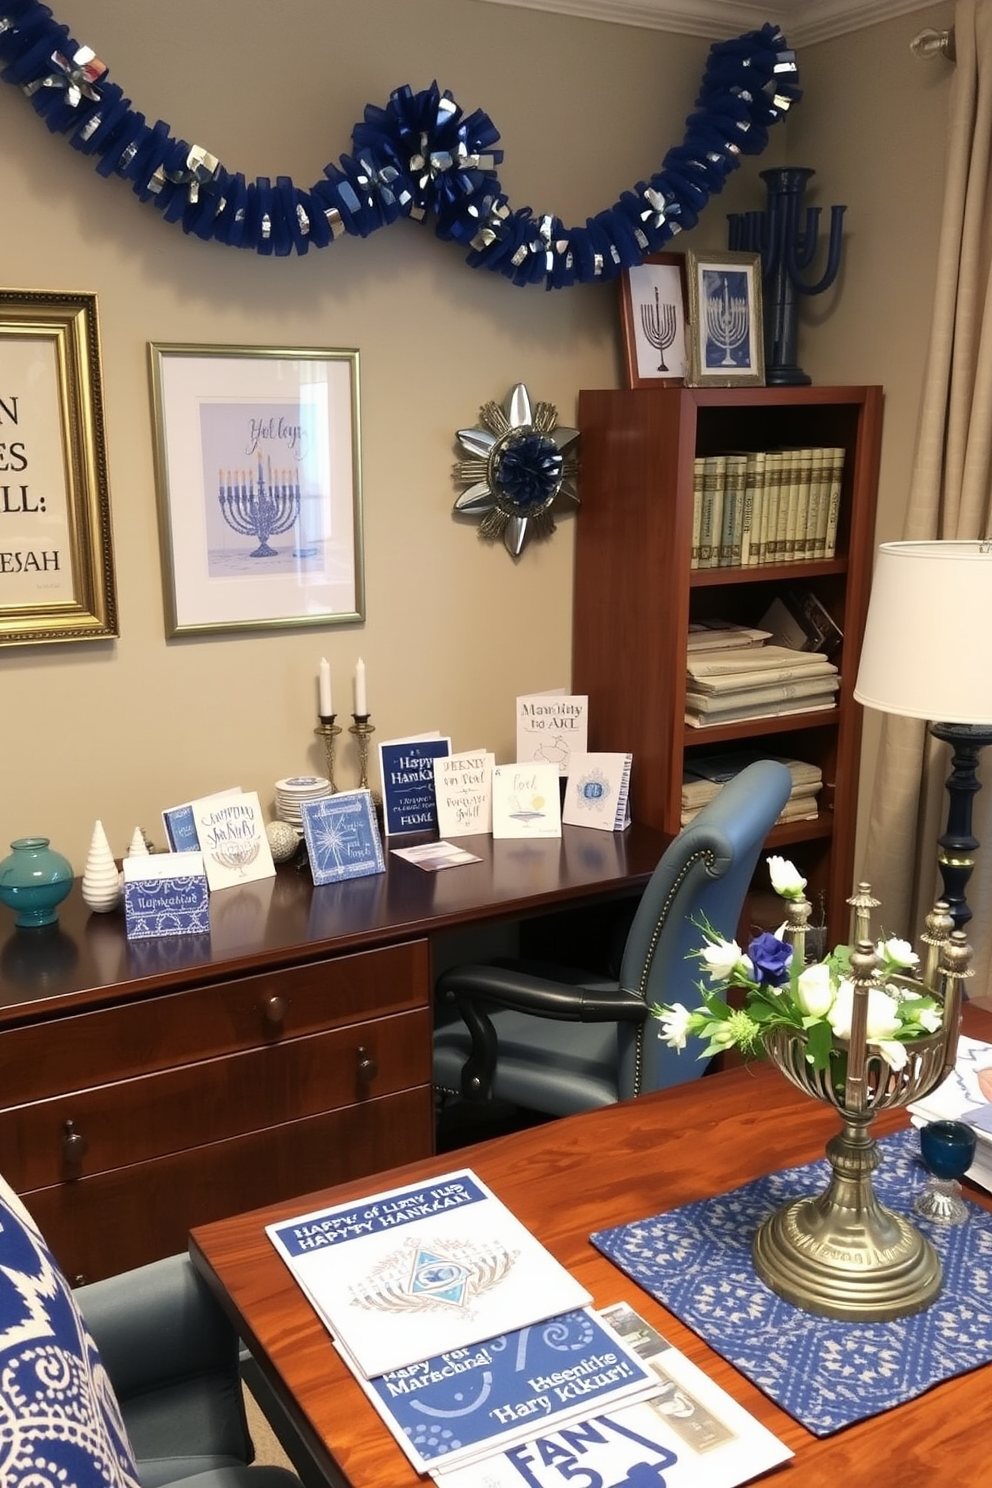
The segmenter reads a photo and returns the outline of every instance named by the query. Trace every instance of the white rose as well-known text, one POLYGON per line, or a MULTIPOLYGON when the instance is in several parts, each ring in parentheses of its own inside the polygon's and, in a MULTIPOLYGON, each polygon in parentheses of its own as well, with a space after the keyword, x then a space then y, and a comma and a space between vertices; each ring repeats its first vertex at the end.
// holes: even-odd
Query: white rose
MULTIPOLYGON (((866 1039, 874 1044, 887 1039, 901 1027, 897 1000, 879 988, 870 988, 868 993, 866 1039)), ((846 1040, 850 1038, 853 1007, 854 983, 845 978, 838 989, 833 1005, 826 1015, 836 1038, 846 1040)))
POLYGON ((905 1043, 894 1040, 878 1040, 877 1046, 883 1058, 893 1071, 899 1071, 906 1065, 908 1055, 905 1043))
POLYGON ((817 963, 806 968, 798 977, 797 996, 802 1011, 809 1017, 820 1018, 826 1016, 833 1005, 835 994, 831 983, 829 967, 822 963, 817 963))
POLYGON ((879 942, 876 948, 878 955, 891 966, 909 969, 916 966, 920 960, 909 941, 893 937, 883 942, 879 942))
POLYGON ((799 873, 791 862, 779 856, 772 855, 767 860, 773 890, 782 897, 788 899, 797 899, 802 897, 807 881, 799 873))
POLYGON ((662 1028, 662 1036, 665 1042, 671 1047, 678 1050, 685 1049, 689 1022, 691 1015, 684 1005, 677 1003, 671 1007, 661 1010, 659 1015, 662 1028))
POLYGON ((753 970, 749 958, 745 956, 740 945, 735 941, 717 940, 706 945, 703 949, 701 955, 712 981, 727 980, 736 968, 741 967, 748 976, 753 970))

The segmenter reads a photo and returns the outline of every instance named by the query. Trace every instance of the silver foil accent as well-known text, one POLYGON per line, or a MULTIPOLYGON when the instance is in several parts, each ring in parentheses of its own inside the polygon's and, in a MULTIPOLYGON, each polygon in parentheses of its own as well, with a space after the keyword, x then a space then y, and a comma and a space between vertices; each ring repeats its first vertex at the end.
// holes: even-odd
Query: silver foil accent
POLYGON ((310 223, 309 218, 304 208, 301 203, 297 203, 296 212, 298 227, 301 235, 306 236, 310 234, 310 223))

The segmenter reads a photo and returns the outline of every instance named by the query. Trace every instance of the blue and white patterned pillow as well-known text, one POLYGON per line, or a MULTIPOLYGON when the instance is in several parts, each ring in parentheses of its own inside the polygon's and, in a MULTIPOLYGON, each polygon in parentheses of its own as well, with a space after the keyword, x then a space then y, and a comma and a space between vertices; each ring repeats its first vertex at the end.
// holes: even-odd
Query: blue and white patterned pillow
POLYGON ((9 1488, 141 1488, 136 1467, 113 1389, 68 1285, 28 1212, 7 1184, 0 1177, 0 1485, 9 1488))

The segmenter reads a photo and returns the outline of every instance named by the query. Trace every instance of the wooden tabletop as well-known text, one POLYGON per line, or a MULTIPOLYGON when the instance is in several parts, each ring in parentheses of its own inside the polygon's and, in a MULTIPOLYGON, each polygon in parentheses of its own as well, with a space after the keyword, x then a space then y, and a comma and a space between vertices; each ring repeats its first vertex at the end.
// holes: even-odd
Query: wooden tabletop
MULTIPOLYGON (((264 1233, 264 1225, 319 1207, 470 1166, 588 1289, 598 1307, 624 1299, 796 1452, 793 1460, 770 1475, 791 1488, 856 1488, 894 1476, 902 1488, 977 1488, 992 1481, 986 1423, 992 1382, 992 1365, 951 1380, 898 1408, 821 1439, 815 1438, 621 1273, 588 1242, 591 1233, 729 1190, 771 1171, 820 1157, 837 1127, 836 1113, 804 1096, 768 1065, 758 1064, 713 1075, 681 1087, 571 1118, 394 1170, 193 1230, 189 1252, 324 1464, 329 1480, 362 1488, 400 1488, 420 1482, 338 1357, 323 1326, 264 1233)), ((967 1006, 965 1031, 992 1041, 992 1013, 967 1006)), ((877 1119, 878 1136, 906 1124, 905 1112, 890 1112, 877 1119)), ((992 1196, 975 1189, 970 1196, 992 1211, 992 1196)))

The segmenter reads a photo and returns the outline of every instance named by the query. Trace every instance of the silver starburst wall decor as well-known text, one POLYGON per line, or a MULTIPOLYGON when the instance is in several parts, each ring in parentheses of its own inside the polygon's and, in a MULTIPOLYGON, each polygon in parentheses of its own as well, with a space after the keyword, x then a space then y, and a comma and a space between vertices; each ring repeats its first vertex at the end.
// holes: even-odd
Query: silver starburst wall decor
POLYGON ((577 491, 578 462, 577 457, 578 430, 558 425, 558 410, 548 402, 532 403, 527 387, 520 382, 511 389, 502 405, 489 401, 480 410, 478 426, 457 431, 457 439, 466 456, 454 466, 454 479, 469 486, 453 503, 456 514, 481 516, 480 536, 488 540, 501 539, 511 556, 518 557, 531 536, 548 537, 556 530, 552 510, 557 502, 580 503, 577 491))

